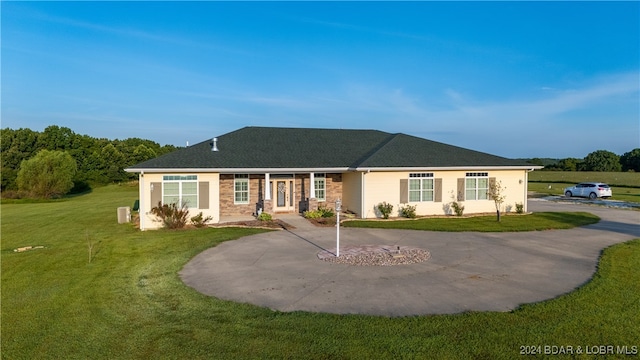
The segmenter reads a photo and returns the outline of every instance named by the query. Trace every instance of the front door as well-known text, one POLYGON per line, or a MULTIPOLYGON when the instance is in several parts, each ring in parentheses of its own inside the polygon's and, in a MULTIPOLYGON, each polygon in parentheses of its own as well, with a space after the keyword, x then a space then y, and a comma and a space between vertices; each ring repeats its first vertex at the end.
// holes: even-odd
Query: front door
POLYGON ((293 179, 275 179, 271 182, 272 186, 272 193, 274 197, 274 211, 279 212, 287 212, 295 210, 294 201, 295 198, 294 193, 294 183, 293 179))

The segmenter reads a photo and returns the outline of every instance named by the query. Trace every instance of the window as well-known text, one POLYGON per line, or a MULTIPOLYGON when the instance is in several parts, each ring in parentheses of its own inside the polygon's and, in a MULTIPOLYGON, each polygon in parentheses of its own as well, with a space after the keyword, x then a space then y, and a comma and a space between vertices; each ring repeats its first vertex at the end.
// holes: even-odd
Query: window
POLYGON ((415 202, 434 201, 434 186, 433 173, 410 173, 409 176, 409 202, 415 202))
POLYGON ((324 173, 315 173, 314 176, 315 198, 320 201, 325 201, 326 199, 326 178, 324 173))
POLYGON ((488 173, 482 173, 466 173, 465 184, 465 200, 484 200, 488 199, 488 194, 489 182, 488 173))
POLYGON ((163 175, 163 193, 162 198, 163 204, 169 204, 174 203, 179 206, 183 204, 190 208, 198 208, 198 188, 197 175, 163 175))
POLYGON ((249 204, 249 174, 236 174, 234 181, 234 204, 249 204))

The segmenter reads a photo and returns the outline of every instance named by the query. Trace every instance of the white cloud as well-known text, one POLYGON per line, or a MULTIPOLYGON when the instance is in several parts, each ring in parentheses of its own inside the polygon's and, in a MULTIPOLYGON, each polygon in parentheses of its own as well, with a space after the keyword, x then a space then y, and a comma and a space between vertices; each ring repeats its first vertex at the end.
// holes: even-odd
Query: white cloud
MULTIPOLYGON (((399 87, 384 87, 376 84, 350 83, 338 89, 294 93, 284 91, 278 94, 247 91, 241 88, 187 93, 180 93, 189 97, 206 99, 208 106, 230 112, 227 116, 266 126, 304 126, 378 129, 391 132, 402 132, 505 156, 544 156, 547 152, 551 156, 584 156, 583 151, 591 146, 619 151, 628 151, 613 148, 616 142, 627 148, 632 141, 628 137, 638 137, 638 73, 634 72, 597 78, 565 89, 555 84, 544 91, 532 91, 530 97, 504 101, 479 101, 472 95, 449 87, 434 95, 418 94, 399 87), (568 130, 577 119, 587 120, 611 109, 619 109, 624 106, 626 110, 606 119, 612 132, 617 134, 618 140, 578 127, 574 128, 575 136, 567 136, 568 130), (618 128, 628 127, 631 122, 637 129, 630 131, 618 128), (264 110, 255 112, 257 106, 264 110)), ((213 111, 214 118, 223 119, 226 114, 222 111, 213 111)))
POLYGON ((462 95, 458 92, 452 89, 446 89, 445 92, 446 95, 453 101, 457 103, 458 102, 462 101, 463 99, 462 95))
POLYGON ((166 43, 175 45, 192 47, 223 52, 228 53, 244 55, 256 55, 251 52, 246 50, 219 44, 209 41, 197 41, 185 37, 177 36, 173 34, 162 33, 155 31, 148 31, 140 28, 121 26, 112 26, 94 22, 82 21, 70 18, 51 15, 40 12, 32 12, 32 17, 53 23, 107 34, 130 38, 134 38, 146 41, 152 41, 166 43))
MULTIPOLYGON (((463 95, 454 89, 445 89, 440 97, 432 98, 410 94, 402 89, 393 89, 362 85, 350 85, 341 102, 331 101, 332 108, 319 108, 327 118, 342 118, 346 115, 351 116, 352 123, 360 123, 366 127, 395 132, 404 132, 426 137, 436 134, 441 138, 435 140, 454 143, 458 145, 509 156, 511 149, 538 151, 541 157, 544 152, 557 151, 557 156, 570 152, 578 152, 595 145, 617 151, 616 146, 628 147, 639 138, 638 111, 639 73, 632 72, 593 79, 579 86, 563 89, 558 85, 543 92, 532 93, 530 98, 505 101, 480 102, 468 94, 463 95), (606 120, 607 125, 618 138, 614 139, 587 128, 581 127, 579 121, 592 122, 603 113, 611 114, 606 120), (624 112, 617 111, 624 106, 624 112), (566 135, 573 132, 573 136, 566 135)), ((572 156, 585 156, 579 153, 572 156)))

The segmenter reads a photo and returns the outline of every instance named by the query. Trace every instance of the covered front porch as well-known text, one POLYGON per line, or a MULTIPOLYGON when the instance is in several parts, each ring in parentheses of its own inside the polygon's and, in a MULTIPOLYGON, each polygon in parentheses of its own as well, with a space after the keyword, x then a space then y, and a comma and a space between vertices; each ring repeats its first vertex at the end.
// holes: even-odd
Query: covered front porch
POLYGON ((328 208, 333 208, 336 200, 342 197, 342 173, 320 173, 316 172, 298 173, 233 174, 220 174, 220 217, 247 216, 256 216, 263 211, 272 214, 297 213, 317 209, 320 204, 326 204, 328 208))

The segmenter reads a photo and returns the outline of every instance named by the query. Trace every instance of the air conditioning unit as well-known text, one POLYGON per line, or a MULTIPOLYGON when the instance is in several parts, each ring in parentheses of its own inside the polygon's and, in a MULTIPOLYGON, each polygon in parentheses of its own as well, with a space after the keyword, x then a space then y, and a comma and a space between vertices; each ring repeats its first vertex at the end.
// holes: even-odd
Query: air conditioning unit
POLYGON ((128 207, 118 207, 117 212, 118 222, 119 224, 131 222, 131 212, 130 207, 126 206, 128 207))

